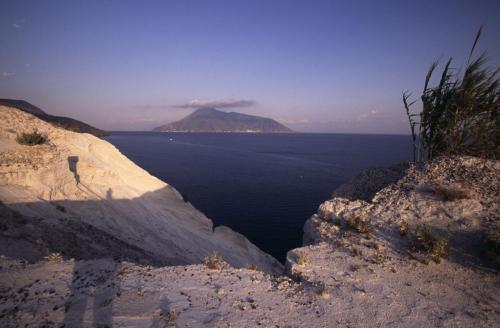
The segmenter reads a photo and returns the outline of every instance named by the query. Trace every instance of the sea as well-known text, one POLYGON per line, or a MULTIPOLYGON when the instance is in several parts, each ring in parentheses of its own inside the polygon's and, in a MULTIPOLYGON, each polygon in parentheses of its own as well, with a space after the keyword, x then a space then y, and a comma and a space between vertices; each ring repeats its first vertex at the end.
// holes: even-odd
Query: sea
POLYGON ((106 139, 114 145, 125 155, 148 172, 175 187, 193 205, 213 221, 215 225, 225 225, 244 235, 261 249, 284 263, 287 250, 302 246, 303 223, 315 212, 320 204, 330 198, 333 190, 366 168, 386 166, 411 160, 411 137, 406 135, 328 134, 297 133, 283 134, 126 132, 113 132, 106 139))

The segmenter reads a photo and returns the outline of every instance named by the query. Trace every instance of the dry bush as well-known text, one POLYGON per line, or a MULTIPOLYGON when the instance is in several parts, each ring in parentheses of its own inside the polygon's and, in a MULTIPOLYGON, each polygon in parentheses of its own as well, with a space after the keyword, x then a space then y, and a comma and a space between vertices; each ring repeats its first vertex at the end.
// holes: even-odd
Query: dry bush
POLYGON ((206 256, 203 261, 204 264, 210 269, 215 270, 222 269, 224 261, 223 260, 221 256, 215 251, 210 256, 206 256))
POLYGON ((434 231, 430 228, 425 225, 419 225, 415 228, 413 244, 412 247, 414 250, 421 251, 431 260, 437 263, 440 263, 441 258, 446 258, 449 254, 449 234, 440 234, 434 231))

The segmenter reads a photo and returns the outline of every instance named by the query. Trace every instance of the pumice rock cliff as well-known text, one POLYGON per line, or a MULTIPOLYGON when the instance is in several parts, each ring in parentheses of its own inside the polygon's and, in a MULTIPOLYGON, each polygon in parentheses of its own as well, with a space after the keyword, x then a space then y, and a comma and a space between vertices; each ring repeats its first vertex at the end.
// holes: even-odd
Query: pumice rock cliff
POLYGON ((254 266, 268 272, 279 272, 282 264, 260 250, 243 236, 226 227, 213 227, 212 222, 190 204, 183 201, 179 193, 170 185, 150 175, 124 156, 111 144, 89 134, 73 132, 55 127, 29 114, 14 108, 0 106, 0 200, 3 220, 8 229, 2 232, 1 242, 3 254, 33 260, 39 259, 51 252, 59 252, 66 256, 80 259, 110 256, 141 261, 147 263, 168 265, 201 263, 205 257, 215 251, 226 261, 236 267, 254 266), (45 145, 23 146, 15 142, 16 134, 36 131, 47 136, 48 141, 45 145))

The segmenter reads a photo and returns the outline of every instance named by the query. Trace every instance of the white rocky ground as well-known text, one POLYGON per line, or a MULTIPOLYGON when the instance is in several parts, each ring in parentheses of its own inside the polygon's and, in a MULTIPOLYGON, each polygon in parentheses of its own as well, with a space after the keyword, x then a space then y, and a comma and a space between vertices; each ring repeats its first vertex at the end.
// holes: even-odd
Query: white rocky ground
MULTIPOLYGON (((499 162, 464 157, 439 159, 423 167, 411 167, 406 173, 404 166, 387 170, 374 170, 362 175, 334 193, 335 198, 325 202, 305 224, 304 246, 288 253, 286 267, 289 278, 246 268, 237 269, 226 264, 215 270, 203 265, 183 265, 157 268, 119 260, 124 257, 138 262, 142 258, 154 263, 154 247, 143 253, 142 247, 147 244, 120 240, 113 230, 93 225, 93 220, 81 225, 68 217, 64 224, 55 226, 29 216, 28 209, 45 210, 26 201, 3 204, 1 235, 12 243, 28 236, 69 233, 78 247, 72 249, 65 243, 58 245, 54 239, 52 249, 65 248, 84 258, 98 257, 108 251, 116 258, 82 261, 62 260, 55 256, 33 264, 4 257, 0 259, 0 324, 6 327, 92 327, 161 327, 165 326, 196 327, 498 327, 500 323, 500 277, 497 264, 486 252, 485 237, 499 231, 499 162), (436 250, 444 250, 448 239, 450 248, 448 257, 438 258, 421 247, 417 227, 428 227, 436 250), (101 246, 88 251, 81 250, 90 246, 89 235, 101 246), (112 254, 115 248, 123 249, 122 254, 112 254)), ((12 168, 24 157, 2 154, 2 174, 10 177, 8 192, 9 197, 18 197, 13 181, 37 181, 38 170, 30 179, 16 177, 18 171, 12 168)), ((96 204, 74 205, 63 203, 65 211, 56 211, 76 216, 96 204)), ((92 179, 79 179, 92 186, 112 173, 108 172, 92 179)), ((120 184, 130 181, 117 179, 112 186, 130 198, 130 189, 120 190, 120 184)), ((99 205, 104 214, 116 205, 110 201, 99 205)), ((32 243, 18 243, 17 253, 25 253, 32 243)), ((16 250, 1 245, 6 255, 15 256, 16 250)), ((40 146, 41 155, 54 153, 40 146)), ((137 230, 142 230, 140 222, 135 222, 137 230)), ((46 201, 47 207, 59 204, 46 201)), ((7 153, 17 154, 22 148, 7 153)), ((46 245, 34 243, 41 249, 46 245)), ((103 187, 101 198, 106 199, 103 187)))
POLYGON ((108 326, 123 327, 252 327, 321 326, 328 325, 322 316, 326 313, 324 307, 315 301, 316 296, 285 277, 276 278, 259 271, 248 269, 236 269, 229 267, 218 270, 212 270, 203 265, 179 266, 156 268, 125 263, 118 263, 108 260, 52 262, 42 262, 32 265, 27 265, 14 260, 0 259, 0 319, 3 327, 62 327, 104 327, 108 326))
MULTIPOLYGON (((317 286, 331 296, 331 309, 356 325, 367 326, 452 326, 456 327, 489 326, 494 327, 500 325, 500 276, 493 261, 488 258, 484 241, 487 235, 495 231, 498 239, 500 217, 499 206, 499 180, 500 166, 498 162, 463 157, 459 158, 442 158, 418 169, 412 166, 401 180, 377 192, 371 202, 334 198, 322 204, 317 213, 305 223, 304 243, 311 245, 288 252, 287 265, 289 272, 303 283, 317 286), (448 258, 434 261, 432 255, 419 247, 416 228, 425 226, 436 236, 449 241, 450 250, 448 258)), ((363 186, 368 182, 358 178, 350 188, 344 186, 340 190, 354 190, 359 183, 363 186)), ((394 172, 389 172, 389 179, 393 178, 394 172)))
POLYGON ((282 267, 275 259, 260 250, 243 236, 224 226, 213 228, 212 222, 188 203, 184 202, 176 190, 162 181, 150 175, 120 153, 117 149, 107 142, 89 134, 77 133, 57 128, 29 114, 13 108, 0 106, 0 173, 0 208, 4 222, 8 221, 10 229, 3 231, 0 245, 5 255, 33 260, 55 250, 69 256, 79 258, 94 258, 100 255, 140 259, 157 264, 188 264, 201 263, 204 257, 216 251, 235 267, 254 265, 267 272, 280 272, 282 267), (18 133, 36 131, 48 136, 48 144, 32 146, 20 146, 13 142, 18 133))

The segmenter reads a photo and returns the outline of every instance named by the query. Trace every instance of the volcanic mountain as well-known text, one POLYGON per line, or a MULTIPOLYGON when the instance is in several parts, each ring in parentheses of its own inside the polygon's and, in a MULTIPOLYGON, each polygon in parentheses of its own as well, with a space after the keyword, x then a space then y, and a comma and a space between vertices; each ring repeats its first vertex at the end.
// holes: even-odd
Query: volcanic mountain
POLYGON ((206 107, 197 110, 181 120, 157 127, 152 131, 171 132, 241 132, 264 133, 274 133, 293 132, 292 130, 272 119, 234 112, 225 112, 213 108, 206 107))

